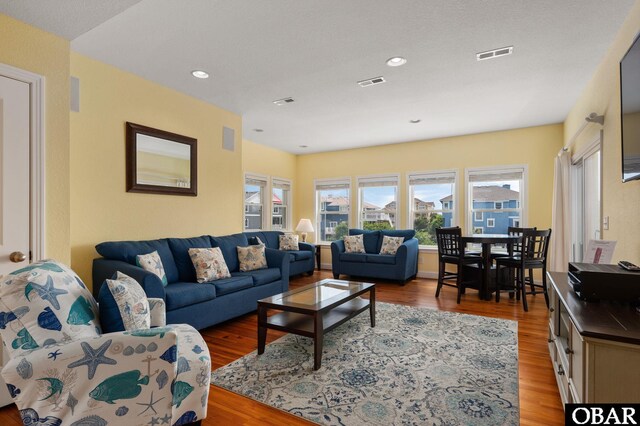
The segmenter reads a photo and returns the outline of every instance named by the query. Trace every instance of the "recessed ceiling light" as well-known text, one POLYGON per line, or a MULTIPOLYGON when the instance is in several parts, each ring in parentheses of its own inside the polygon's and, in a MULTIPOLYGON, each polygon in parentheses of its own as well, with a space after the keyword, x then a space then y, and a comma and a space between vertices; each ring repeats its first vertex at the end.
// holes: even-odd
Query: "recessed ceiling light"
POLYGON ((256 128, 252 130, 255 132, 259 132, 257 133, 264 132, 264 130, 260 128, 256 128))
POLYGON ((201 79, 205 79, 209 78, 209 74, 206 72, 202 70, 195 70, 190 73, 195 77, 201 79))
POLYGON ((396 67, 401 66, 407 63, 407 61, 405 58, 397 56, 398 57, 393 57, 388 59, 386 62, 387 65, 392 67, 396 67))
POLYGON ((419 119, 412 119, 414 120, 409 120, 410 123, 415 124, 419 123, 422 121, 419 119))
POLYGON ((300 148, 308 148, 308 145, 299 145, 300 148))

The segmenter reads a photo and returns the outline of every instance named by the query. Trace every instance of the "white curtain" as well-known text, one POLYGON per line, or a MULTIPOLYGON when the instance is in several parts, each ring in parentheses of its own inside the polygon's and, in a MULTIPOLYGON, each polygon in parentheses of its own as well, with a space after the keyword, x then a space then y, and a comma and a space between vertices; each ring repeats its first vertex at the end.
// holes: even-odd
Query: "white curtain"
POLYGON ((571 156, 568 151, 561 150, 555 160, 554 188, 552 210, 552 236, 550 250, 550 262, 548 268, 551 271, 567 271, 570 258, 571 234, 570 189, 570 178, 571 156))

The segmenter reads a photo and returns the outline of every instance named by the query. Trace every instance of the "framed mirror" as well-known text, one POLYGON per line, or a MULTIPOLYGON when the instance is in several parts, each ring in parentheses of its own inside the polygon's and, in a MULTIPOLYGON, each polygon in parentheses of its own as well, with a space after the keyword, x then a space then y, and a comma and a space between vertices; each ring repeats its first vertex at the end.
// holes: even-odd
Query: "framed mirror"
POLYGON ((126 172, 127 192, 197 196, 197 139, 156 129, 133 123, 126 122, 126 172))

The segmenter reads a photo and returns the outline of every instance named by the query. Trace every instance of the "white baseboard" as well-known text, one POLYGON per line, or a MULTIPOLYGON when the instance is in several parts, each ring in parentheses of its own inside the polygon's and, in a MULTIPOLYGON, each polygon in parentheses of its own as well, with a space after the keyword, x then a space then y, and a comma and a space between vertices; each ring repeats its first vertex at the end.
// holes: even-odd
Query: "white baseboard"
POLYGON ((429 271, 420 271, 417 273, 417 277, 421 278, 436 279, 438 278, 438 274, 437 272, 429 271))

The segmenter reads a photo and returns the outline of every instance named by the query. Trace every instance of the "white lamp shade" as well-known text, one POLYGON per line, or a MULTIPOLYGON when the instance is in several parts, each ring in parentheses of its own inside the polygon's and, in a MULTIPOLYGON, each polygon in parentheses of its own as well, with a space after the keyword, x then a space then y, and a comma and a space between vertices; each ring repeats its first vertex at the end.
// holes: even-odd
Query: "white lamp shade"
POLYGON ((297 233, 298 232, 314 232, 314 229, 310 220, 311 219, 300 219, 300 220, 296 228, 297 233))

